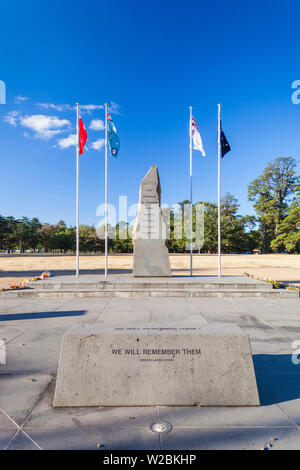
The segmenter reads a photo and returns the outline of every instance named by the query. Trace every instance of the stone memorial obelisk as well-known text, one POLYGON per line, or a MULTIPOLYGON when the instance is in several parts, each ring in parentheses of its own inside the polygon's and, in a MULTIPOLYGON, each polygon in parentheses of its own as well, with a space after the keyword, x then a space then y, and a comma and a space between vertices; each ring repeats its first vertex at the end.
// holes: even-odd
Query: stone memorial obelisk
MULTIPOLYGON (((185 313, 186 321, 169 322, 168 309, 173 310, 174 303, 164 304, 166 308, 165 319, 148 320, 141 324, 139 312, 124 325, 120 325, 112 310, 111 318, 100 322, 75 325, 67 331, 63 337, 53 407, 72 406, 259 406, 259 399, 249 338, 238 325, 215 323, 207 324, 206 320, 198 314, 189 319, 189 313, 185 313)), ((153 165, 141 183, 138 212, 134 230, 134 262, 133 275, 139 277, 171 276, 168 252, 165 243, 167 237, 166 227, 161 208, 161 189, 157 167, 153 165)), ((139 294, 151 297, 149 290, 142 291, 144 285, 167 285, 171 281, 155 280, 141 281, 132 279, 132 284, 140 285, 139 294)))
POLYGON ((167 232, 166 225, 161 208, 161 186, 157 166, 153 165, 141 182, 138 207, 137 216, 133 231, 134 256, 133 259, 133 277, 167 277, 171 276, 171 272, 168 251, 166 245, 167 232))

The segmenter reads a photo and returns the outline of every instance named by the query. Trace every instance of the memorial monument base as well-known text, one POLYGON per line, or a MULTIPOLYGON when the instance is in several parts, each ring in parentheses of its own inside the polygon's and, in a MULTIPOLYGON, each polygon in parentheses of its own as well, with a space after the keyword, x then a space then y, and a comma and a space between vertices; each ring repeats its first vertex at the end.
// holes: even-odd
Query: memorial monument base
POLYGON ((75 325, 63 337, 61 353, 54 400, 54 407, 71 406, 138 406, 157 405, 228 406, 259 406, 259 400, 249 340, 248 336, 236 325, 222 324, 207 324, 192 328, 190 326, 177 328, 148 325, 144 327, 115 328, 96 324, 75 325))
POLYGON ((136 240, 134 246, 133 275, 135 277, 172 277, 167 247, 159 241, 150 239, 148 240, 136 240))

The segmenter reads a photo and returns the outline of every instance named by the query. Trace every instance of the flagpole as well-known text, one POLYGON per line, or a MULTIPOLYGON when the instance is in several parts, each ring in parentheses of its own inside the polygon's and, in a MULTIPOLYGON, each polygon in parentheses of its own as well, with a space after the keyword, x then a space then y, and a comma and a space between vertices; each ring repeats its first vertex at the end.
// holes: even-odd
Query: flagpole
POLYGON ((192 206, 193 202, 192 185, 192 108, 190 105, 190 121, 189 125, 190 141, 190 275, 193 276, 193 262, 192 258, 193 252, 193 234, 192 215, 192 211, 193 207, 192 206))
POLYGON ((218 277, 221 277, 221 104, 218 104, 218 277))
POLYGON ((107 260, 108 252, 108 207, 107 209, 108 201, 108 148, 108 138, 107 119, 108 105, 109 104, 105 103, 105 277, 107 277, 107 273, 108 259, 107 260))
POLYGON ((79 127, 78 123, 79 119, 79 103, 76 103, 77 116, 76 129, 77 138, 76 151, 76 277, 79 277, 79 127))

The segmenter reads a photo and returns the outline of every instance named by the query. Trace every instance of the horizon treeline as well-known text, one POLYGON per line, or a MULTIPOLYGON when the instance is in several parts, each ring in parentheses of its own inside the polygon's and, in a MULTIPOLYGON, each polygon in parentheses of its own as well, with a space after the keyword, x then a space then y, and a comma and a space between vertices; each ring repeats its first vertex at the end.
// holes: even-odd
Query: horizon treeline
MULTIPOLYGON (((248 200, 252 202, 256 215, 252 216, 248 215, 243 216, 238 214, 239 206, 238 200, 228 192, 221 200, 221 211, 222 253, 234 253, 251 252, 256 249, 264 253, 277 252, 300 253, 300 177, 296 172, 297 162, 291 157, 277 157, 264 169, 263 173, 252 181, 248 186, 248 200)), ((76 248, 76 227, 67 225, 61 220, 56 224, 43 223, 37 218, 30 219, 25 216, 18 220, 11 216, 6 217, 0 215, 0 250, 10 253, 18 249, 22 253, 28 250, 35 252, 58 252, 62 253, 75 252, 76 248)), ((212 253, 217 252, 218 208, 216 204, 205 201, 199 201, 193 205, 193 224, 196 225, 196 204, 203 204, 204 214, 204 240, 201 253, 212 253)), ((133 251, 132 234, 132 227, 122 221, 114 227, 109 227, 110 233, 115 233, 115 238, 109 238, 109 251, 116 253, 129 253, 133 251)), ((94 226, 80 225, 79 229, 80 239, 80 253, 91 253, 104 252, 104 240, 98 237, 94 226)), ((170 235, 166 242, 170 253, 185 253, 188 239, 184 237, 177 239, 175 235, 175 220, 178 214, 171 210, 169 219, 170 223, 170 235)), ((180 211, 189 201, 178 202, 179 217, 180 211)))

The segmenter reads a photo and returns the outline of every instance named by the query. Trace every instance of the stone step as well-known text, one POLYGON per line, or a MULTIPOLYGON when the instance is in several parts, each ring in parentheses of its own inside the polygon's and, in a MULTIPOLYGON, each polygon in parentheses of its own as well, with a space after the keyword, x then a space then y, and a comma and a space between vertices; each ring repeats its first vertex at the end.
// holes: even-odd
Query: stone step
POLYGON ((81 283, 77 282, 71 283, 49 283, 45 282, 31 286, 35 289, 56 290, 93 290, 97 291, 108 290, 150 290, 154 289, 165 290, 203 290, 273 290, 273 287, 271 283, 224 283, 182 282, 143 282, 116 282, 102 281, 104 282, 92 283, 81 283))
POLYGON ((62 290, 30 289, 24 289, 12 291, 5 291, 0 294, 0 298, 13 298, 26 297, 49 298, 92 298, 115 297, 203 297, 242 297, 279 298, 284 298, 299 299, 299 292, 282 289, 274 289, 270 290, 264 289, 258 290, 242 289, 238 290, 220 289, 216 290, 208 289, 155 289, 153 288, 146 290, 131 289, 131 290, 124 289, 98 290, 80 290, 76 289, 68 290, 62 290))

